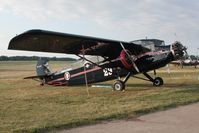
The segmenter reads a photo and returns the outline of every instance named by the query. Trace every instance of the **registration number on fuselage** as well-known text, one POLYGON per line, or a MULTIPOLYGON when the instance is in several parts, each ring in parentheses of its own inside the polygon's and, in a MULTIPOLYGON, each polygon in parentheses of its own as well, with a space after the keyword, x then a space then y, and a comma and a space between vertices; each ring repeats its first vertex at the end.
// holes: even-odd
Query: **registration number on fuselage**
POLYGON ((113 74, 113 69, 111 68, 104 68, 103 71, 105 77, 110 76, 113 74))

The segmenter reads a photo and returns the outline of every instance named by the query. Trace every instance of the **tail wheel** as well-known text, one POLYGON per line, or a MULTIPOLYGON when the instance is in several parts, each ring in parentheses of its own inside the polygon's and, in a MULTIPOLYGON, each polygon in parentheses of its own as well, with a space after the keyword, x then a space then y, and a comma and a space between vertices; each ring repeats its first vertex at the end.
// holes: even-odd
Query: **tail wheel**
POLYGON ((156 86, 162 86, 164 83, 162 78, 158 77, 156 77, 153 82, 153 85, 156 86))
POLYGON ((123 91, 125 89, 125 85, 123 81, 119 80, 116 80, 114 84, 113 85, 113 89, 116 91, 123 91))
POLYGON ((41 84, 40 82, 40 86, 44 86, 44 85, 43 81, 41 84))
POLYGON ((45 82, 45 78, 41 79, 41 81, 40 86, 44 86, 45 82))

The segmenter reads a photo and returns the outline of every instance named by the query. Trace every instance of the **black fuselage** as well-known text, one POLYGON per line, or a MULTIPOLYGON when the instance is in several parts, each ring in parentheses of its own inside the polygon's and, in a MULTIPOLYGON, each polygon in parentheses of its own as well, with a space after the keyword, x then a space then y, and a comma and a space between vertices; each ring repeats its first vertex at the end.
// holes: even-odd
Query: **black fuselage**
POLYGON ((137 60, 135 62, 139 70, 139 72, 134 68, 130 70, 125 68, 121 61, 120 57, 111 61, 109 61, 101 63, 97 66, 91 63, 82 64, 82 67, 80 67, 76 69, 70 69, 72 70, 67 69, 59 72, 54 73, 50 76, 46 76, 45 79, 45 83, 51 85, 75 85, 88 83, 93 83, 116 79, 119 77, 123 77, 127 75, 130 71, 131 72, 133 76, 139 73, 143 73, 153 70, 157 69, 164 66, 170 62, 174 59, 174 57, 171 51, 166 51, 168 52, 150 52, 137 56, 137 60))

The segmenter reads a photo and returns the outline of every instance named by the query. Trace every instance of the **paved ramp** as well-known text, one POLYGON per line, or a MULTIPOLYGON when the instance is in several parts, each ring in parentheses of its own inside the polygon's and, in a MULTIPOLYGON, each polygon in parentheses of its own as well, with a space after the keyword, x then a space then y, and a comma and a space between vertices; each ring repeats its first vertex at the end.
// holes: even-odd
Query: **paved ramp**
POLYGON ((110 122, 95 125, 76 128, 68 130, 59 131, 56 133, 199 133, 199 103, 194 104, 180 107, 173 109, 168 110, 150 114, 142 116, 136 119, 128 120, 121 120, 110 122))

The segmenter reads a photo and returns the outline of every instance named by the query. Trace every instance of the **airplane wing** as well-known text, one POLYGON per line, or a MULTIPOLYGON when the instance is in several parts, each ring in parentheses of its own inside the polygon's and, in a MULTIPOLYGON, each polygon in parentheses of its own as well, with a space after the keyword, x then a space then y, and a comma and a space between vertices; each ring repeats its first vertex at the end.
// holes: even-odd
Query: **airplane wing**
POLYGON ((74 54, 79 55, 77 54, 93 55, 112 58, 117 58, 120 53, 122 49, 121 43, 123 44, 124 48, 130 50, 133 55, 137 55, 150 51, 150 50, 140 45, 135 44, 130 42, 125 42, 112 40, 97 38, 85 36, 76 35, 63 33, 49 31, 41 30, 30 30, 28 31, 23 33, 15 37, 10 41, 8 49, 19 50, 31 51, 44 52, 62 53, 69 54, 74 54))

